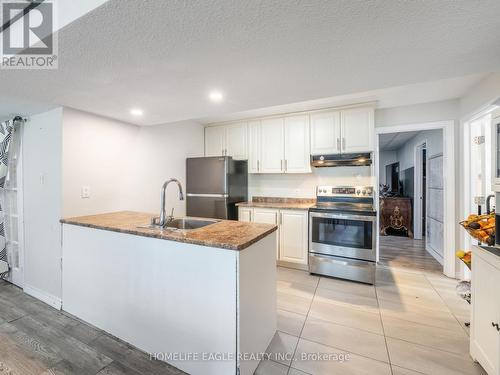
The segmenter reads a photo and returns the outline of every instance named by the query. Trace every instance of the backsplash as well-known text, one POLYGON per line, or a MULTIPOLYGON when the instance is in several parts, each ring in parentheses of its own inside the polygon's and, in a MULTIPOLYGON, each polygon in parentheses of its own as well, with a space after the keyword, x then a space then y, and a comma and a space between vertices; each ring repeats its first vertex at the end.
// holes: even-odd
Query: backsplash
POLYGON ((317 185, 362 185, 373 186, 376 177, 372 176, 372 167, 337 167, 335 168, 313 168, 313 172, 309 174, 249 174, 249 201, 254 196, 279 197, 295 197, 314 198, 316 193, 315 189, 317 185))

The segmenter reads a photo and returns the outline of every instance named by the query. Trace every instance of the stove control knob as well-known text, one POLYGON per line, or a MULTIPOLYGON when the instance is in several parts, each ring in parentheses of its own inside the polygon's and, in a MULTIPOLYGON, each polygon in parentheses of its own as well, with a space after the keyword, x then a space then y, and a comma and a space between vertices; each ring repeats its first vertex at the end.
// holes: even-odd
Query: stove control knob
POLYGON ((356 194, 359 195, 361 194, 361 191, 360 190, 356 190, 356 194))
POLYGON ((364 195, 366 195, 367 191, 365 190, 363 190, 362 193, 364 195))

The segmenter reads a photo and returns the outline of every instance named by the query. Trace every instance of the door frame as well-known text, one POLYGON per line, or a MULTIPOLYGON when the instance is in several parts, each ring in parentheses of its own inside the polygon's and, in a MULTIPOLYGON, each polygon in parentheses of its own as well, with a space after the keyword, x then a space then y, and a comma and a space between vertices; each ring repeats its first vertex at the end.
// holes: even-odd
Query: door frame
MULTIPOLYGON (((417 200, 417 196, 419 199, 423 194, 427 195, 427 191, 424 192, 422 188, 423 186, 423 180, 422 175, 423 171, 422 164, 422 151, 424 148, 423 146, 427 144, 427 139, 414 146, 414 163, 415 167, 414 172, 414 202, 413 219, 414 227, 413 229, 414 239, 422 240, 422 232, 427 228, 422 228, 423 206, 422 198, 417 200)), ((427 159, 426 162, 427 165, 427 159)))
POLYGON ((25 271, 24 242, 24 218, 23 191, 24 193, 23 184, 23 141, 24 125, 17 128, 19 140, 19 146, 18 159, 16 171, 17 177, 16 185, 17 213, 18 246, 19 268, 11 268, 8 280, 22 289, 24 287, 25 271))
MULTIPOLYGON (((376 182, 378 188, 379 183, 379 135, 381 134, 442 129, 443 133, 443 144, 444 166, 445 171, 444 180, 444 192, 445 196, 444 205, 444 233, 443 237, 444 245, 444 258, 443 273, 447 276, 453 278, 457 278, 456 271, 455 249, 456 237, 456 224, 457 220, 456 213, 455 188, 456 184, 455 145, 455 121, 452 120, 433 122, 417 123, 378 127, 375 128, 375 170, 376 182)), ((376 208, 379 213, 379 189, 376 188, 376 208)), ((377 240, 377 259, 379 251, 379 240, 377 240)), ((377 232, 377 239, 380 235, 379 230, 377 232)), ((378 220, 380 215, 376 215, 378 220)))

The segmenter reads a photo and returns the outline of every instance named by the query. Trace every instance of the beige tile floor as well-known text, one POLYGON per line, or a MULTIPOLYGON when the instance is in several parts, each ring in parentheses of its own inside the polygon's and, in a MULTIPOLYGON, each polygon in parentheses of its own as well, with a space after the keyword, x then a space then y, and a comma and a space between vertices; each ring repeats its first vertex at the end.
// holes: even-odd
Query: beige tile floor
POLYGON ((377 286, 372 286, 346 281, 309 275, 307 272, 278 267, 277 294, 278 331, 268 349, 270 360, 262 361, 255 373, 257 375, 329 375, 333 374, 350 375, 364 374, 411 375, 425 374, 432 375, 485 374, 481 367, 473 362, 468 353, 469 342, 468 329, 464 324, 470 313, 470 306, 455 294, 456 281, 434 273, 382 266, 377 269, 377 286))

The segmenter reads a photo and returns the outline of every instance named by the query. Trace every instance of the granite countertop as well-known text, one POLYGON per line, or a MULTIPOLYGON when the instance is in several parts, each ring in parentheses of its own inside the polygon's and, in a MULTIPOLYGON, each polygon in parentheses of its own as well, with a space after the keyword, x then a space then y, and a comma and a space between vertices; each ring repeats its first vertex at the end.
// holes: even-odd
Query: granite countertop
POLYGON ((316 200, 309 198, 292 198, 270 197, 253 197, 252 201, 248 202, 241 202, 236 204, 236 206, 241 207, 271 208, 276 209, 292 209, 307 210, 316 204, 316 200))
POLYGON ((130 234, 146 237, 161 239, 232 250, 243 250, 273 232, 278 228, 274 225, 242 222, 236 221, 222 220, 216 223, 201 228, 185 231, 154 228, 139 228, 142 226, 147 226, 150 222, 152 217, 158 215, 129 211, 122 211, 95 215, 75 217, 62 219, 61 223, 130 234))

